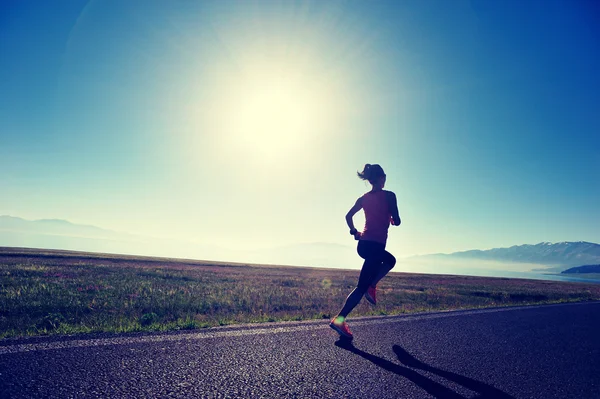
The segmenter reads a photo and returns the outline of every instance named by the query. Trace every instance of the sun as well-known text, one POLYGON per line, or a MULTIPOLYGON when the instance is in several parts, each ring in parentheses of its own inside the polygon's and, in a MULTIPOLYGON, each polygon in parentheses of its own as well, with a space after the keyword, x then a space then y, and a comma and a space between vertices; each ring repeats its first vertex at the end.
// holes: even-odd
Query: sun
POLYGON ((317 150, 318 138, 330 131, 335 117, 333 95, 327 86, 320 83, 318 78, 303 73, 292 65, 283 66, 274 61, 258 63, 237 74, 231 74, 228 78, 221 81, 211 105, 212 112, 208 116, 210 133, 218 138, 219 150, 222 154, 254 161, 263 164, 270 164, 284 160, 289 162, 304 154, 317 150))
POLYGON ((275 157, 279 154, 287 153, 307 142, 311 135, 311 129, 315 129, 317 111, 310 99, 311 93, 292 80, 283 78, 277 79, 272 78, 251 80, 240 88, 239 93, 232 102, 230 111, 231 119, 226 130, 230 141, 237 145, 262 157, 275 157))

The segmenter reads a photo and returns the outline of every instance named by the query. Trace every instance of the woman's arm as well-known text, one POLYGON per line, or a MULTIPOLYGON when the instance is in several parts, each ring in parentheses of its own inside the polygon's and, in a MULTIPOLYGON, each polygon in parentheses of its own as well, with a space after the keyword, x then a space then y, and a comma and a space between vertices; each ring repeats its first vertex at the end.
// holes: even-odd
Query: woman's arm
POLYGON ((401 220, 399 214, 397 203, 396 195, 392 192, 391 191, 387 191, 386 193, 387 195, 389 206, 390 211, 392 215, 392 219, 393 223, 395 226, 399 226, 401 224, 401 220))
POLYGON ((362 197, 360 197, 346 215, 346 220, 347 224, 350 229, 351 232, 357 230, 354 226, 353 219, 352 219, 354 215, 355 214, 362 209, 362 197))

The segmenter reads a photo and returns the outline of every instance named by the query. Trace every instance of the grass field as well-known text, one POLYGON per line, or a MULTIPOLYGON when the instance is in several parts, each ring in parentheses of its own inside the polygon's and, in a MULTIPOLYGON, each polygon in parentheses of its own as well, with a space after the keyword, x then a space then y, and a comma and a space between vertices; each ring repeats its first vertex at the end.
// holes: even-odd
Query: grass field
MULTIPOLYGON (((330 318, 337 312, 356 283, 359 271, 307 268, 260 266, 126 256, 87 254, 62 251, 4 249, 0 249, 0 338, 54 334, 105 332, 159 331, 201 328, 229 324, 330 318)), ((378 287, 378 304, 375 308, 363 300, 350 316, 389 315, 429 311, 596 300, 600 300, 600 285, 592 284, 498 278, 413 274, 393 272, 381 281, 378 287)), ((402 271, 401 263, 394 270, 402 271)))

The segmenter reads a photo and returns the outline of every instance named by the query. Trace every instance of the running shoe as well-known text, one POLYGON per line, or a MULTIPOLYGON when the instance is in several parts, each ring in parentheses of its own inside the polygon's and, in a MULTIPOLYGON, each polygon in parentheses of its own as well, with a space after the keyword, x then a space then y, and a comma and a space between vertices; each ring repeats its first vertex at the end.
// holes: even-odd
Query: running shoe
POLYGON ((365 297, 371 304, 376 305, 376 286, 369 286, 366 293, 365 292, 365 297))
POLYGON ((341 316, 337 316, 332 319, 329 326, 333 329, 340 334, 340 336, 351 339, 353 338, 352 332, 350 330, 347 323, 345 321, 341 316))

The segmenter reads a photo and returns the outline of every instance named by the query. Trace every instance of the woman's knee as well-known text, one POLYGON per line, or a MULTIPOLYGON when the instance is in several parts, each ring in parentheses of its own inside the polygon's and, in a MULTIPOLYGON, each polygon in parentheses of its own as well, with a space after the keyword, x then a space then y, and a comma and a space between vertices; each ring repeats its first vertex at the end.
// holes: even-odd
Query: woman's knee
POLYGON ((387 265, 389 265, 388 266, 390 270, 395 266, 396 262, 396 258, 391 254, 387 252, 386 252, 383 263, 387 265))

